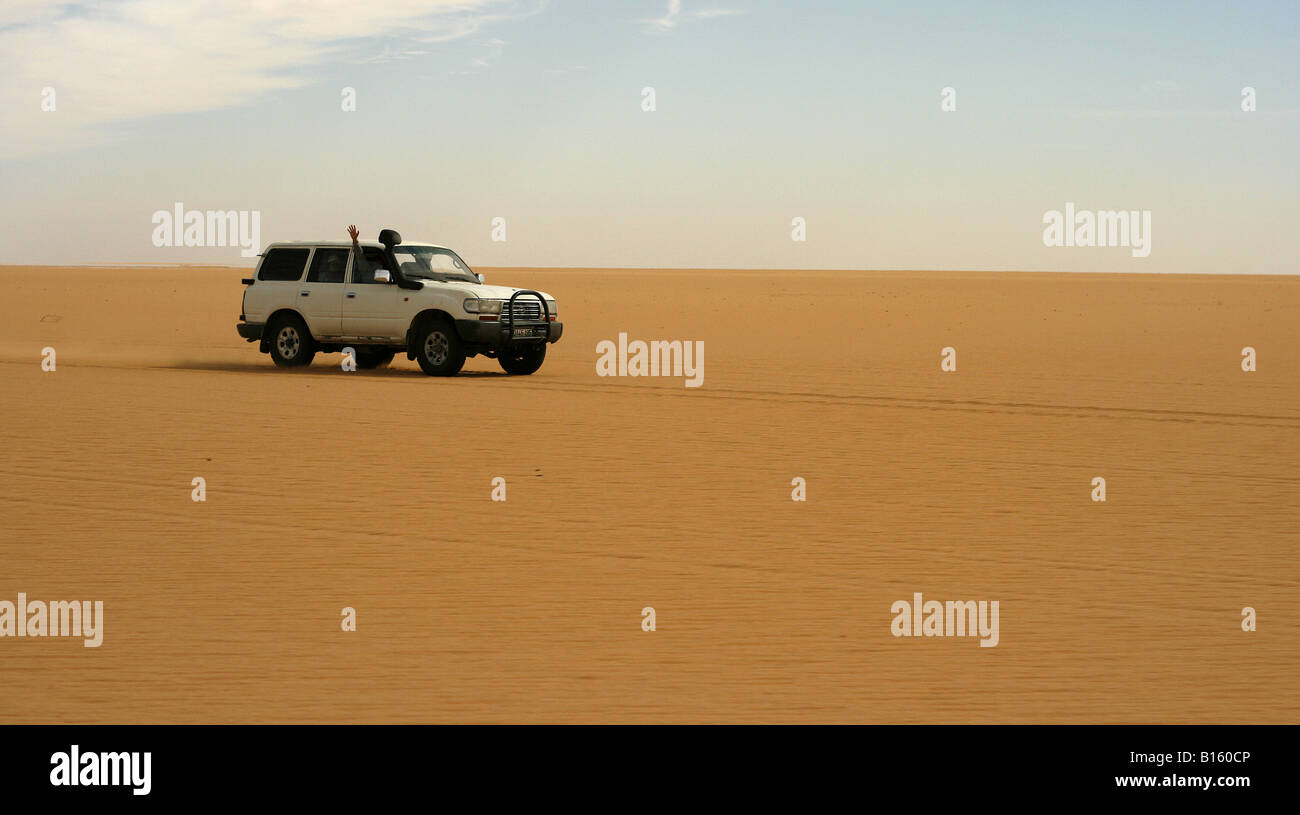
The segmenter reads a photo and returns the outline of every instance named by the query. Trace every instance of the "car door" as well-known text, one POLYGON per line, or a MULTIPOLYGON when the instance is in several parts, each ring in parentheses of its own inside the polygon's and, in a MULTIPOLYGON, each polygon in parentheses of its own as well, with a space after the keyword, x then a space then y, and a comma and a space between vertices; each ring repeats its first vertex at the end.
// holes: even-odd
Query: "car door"
POLYGON ((318 247, 313 252, 306 280, 300 283, 295 297, 297 310, 302 313, 313 336, 318 339, 336 337, 342 334, 342 306, 347 267, 350 249, 331 247, 318 247))
MULTIPOLYGON (((344 336, 351 338, 393 340, 399 339, 404 335, 406 327, 399 315, 399 302, 402 290, 394 283, 375 282, 372 271, 363 272, 354 257, 350 272, 350 281, 344 289, 342 328, 344 336)), ((375 267, 386 267, 382 250, 374 247, 364 247, 371 271, 375 267)))

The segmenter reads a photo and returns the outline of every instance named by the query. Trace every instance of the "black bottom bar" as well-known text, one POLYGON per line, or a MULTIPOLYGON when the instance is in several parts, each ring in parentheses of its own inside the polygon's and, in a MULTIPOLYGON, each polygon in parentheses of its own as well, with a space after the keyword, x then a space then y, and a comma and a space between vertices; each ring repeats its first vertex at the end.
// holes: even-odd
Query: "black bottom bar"
POLYGON ((0 784, 4 795, 89 804, 112 799, 124 802, 318 801, 335 805, 408 796, 436 803, 467 792, 486 802, 523 795, 534 801, 590 799, 611 783, 624 790, 617 799, 599 798, 605 805, 657 799, 741 798, 848 792, 858 801, 890 793, 955 794, 971 802, 1035 801, 1086 798, 1184 801, 1193 795, 1221 803, 1262 792, 1285 793, 1295 756, 1291 727, 1027 726, 684 728, 564 728, 377 726, 50 727, 12 726, 0 730, 0 784), (79 770, 72 786, 68 770, 79 770), (109 782, 93 787, 81 780, 109 782))

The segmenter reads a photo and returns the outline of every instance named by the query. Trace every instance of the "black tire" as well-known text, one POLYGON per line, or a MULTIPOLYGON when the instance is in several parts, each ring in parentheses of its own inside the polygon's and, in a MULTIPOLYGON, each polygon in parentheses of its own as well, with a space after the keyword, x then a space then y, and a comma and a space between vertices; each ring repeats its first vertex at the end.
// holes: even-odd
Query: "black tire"
POLYGON ((391 363, 395 355, 393 350, 387 349, 374 349, 376 350, 358 351, 355 356, 356 365, 358 369, 374 369, 383 367, 391 363))
POLYGON ((529 375, 537 371, 543 363, 546 355, 546 343, 530 343, 510 346, 506 347, 499 353, 498 360, 503 370, 512 375, 529 375))
POLYGON ((306 366, 310 364, 316 352, 316 344, 302 319, 296 315, 289 314, 276 317, 266 326, 270 357, 278 367, 297 367, 306 366))
POLYGON ((464 364, 466 357, 463 345, 452 322, 443 316, 423 320, 414 333, 414 350, 417 361, 424 373, 433 376, 453 376, 459 372, 464 364))

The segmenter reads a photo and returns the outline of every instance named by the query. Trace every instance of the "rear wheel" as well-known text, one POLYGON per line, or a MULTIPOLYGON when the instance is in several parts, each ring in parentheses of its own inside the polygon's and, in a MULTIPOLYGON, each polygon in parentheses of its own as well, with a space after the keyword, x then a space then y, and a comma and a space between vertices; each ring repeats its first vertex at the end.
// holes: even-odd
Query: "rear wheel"
POLYGON ((463 346, 454 326, 448 318, 436 317, 422 321, 414 336, 414 343, 417 362, 425 373, 432 376, 452 376, 459 372, 463 366, 466 358, 463 346))
POLYGON ((529 375, 537 371, 543 363, 546 353, 546 345, 542 343, 533 343, 508 346, 499 353, 498 360, 501 366, 509 375, 529 375))
POLYGON ((377 349, 375 350, 361 351, 357 352, 355 359, 358 369, 373 369, 383 367, 389 364, 394 359, 394 352, 389 349, 377 349))
POLYGON ((277 366, 284 367, 296 367, 309 365, 316 352, 315 343, 302 319, 295 315, 283 315, 271 321, 267 328, 270 355, 277 366))

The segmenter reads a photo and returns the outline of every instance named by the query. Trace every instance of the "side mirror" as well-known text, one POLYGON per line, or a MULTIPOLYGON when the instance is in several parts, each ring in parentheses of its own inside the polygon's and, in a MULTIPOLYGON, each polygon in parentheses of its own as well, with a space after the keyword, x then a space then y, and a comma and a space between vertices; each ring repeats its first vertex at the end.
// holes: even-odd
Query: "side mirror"
POLYGON ((483 284, 485 281, 485 276, 481 273, 476 273, 476 277, 478 281, 478 283, 483 284))
POLYGON ((391 283, 392 281, 391 273, 387 270, 378 270, 374 272, 374 281, 377 283, 391 283))

